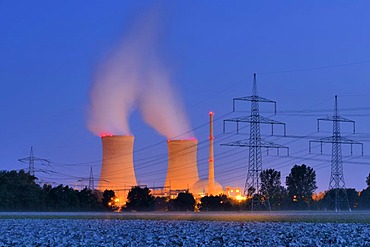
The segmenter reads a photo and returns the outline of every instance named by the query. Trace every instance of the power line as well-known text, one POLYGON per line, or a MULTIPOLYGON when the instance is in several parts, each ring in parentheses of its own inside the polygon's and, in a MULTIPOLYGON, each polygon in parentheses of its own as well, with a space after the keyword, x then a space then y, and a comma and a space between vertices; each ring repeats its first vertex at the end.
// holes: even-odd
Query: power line
POLYGON ((362 61, 347 63, 339 64, 323 66, 306 68, 298 69, 285 70, 277 71, 265 72, 261 72, 258 74, 263 75, 277 74, 284 73, 288 73, 297 72, 308 71, 324 69, 327 69, 339 67, 351 66, 361 64, 370 63, 370 60, 364 60, 366 61, 362 61))

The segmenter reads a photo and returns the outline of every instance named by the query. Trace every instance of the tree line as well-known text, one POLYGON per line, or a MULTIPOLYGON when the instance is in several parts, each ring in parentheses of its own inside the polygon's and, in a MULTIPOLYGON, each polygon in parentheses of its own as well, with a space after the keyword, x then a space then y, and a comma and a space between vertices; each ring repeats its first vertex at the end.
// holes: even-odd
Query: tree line
MULTIPOLYGON (((248 188, 248 193, 254 196, 250 196, 244 201, 238 201, 223 195, 218 195, 204 196, 197 202, 190 192, 179 193, 177 198, 174 199, 152 196, 148 188, 133 187, 128 194, 128 201, 126 205, 122 210, 146 211, 198 211, 229 211, 252 210, 271 210, 333 210, 334 206, 335 190, 329 190, 324 193, 314 194, 314 192, 317 188, 316 183, 316 172, 310 167, 304 164, 300 165, 294 165, 290 173, 286 178, 286 189, 281 183, 281 173, 273 169, 267 169, 262 171, 260 175, 261 186, 258 193, 256 193, 256 188, 248 188)), ((348 199, 348 203, 342 200, 339 206, 342 210, 348 210, 348 206, 351 210, 370 210, 370 172, 366 180, 367 188, 358 193, 355 189, 347 188, 337 192, 342 199, 346 192, 348 199)))
POLYGON ((18 171, 0 171, 0 210, 3 211, 111 211, 117 209, 112 205, 108 205, 112 197, 114 197, 114 192, 107 190, 103 192, 95 191, 85 188, 79 191, 68 186, 60 185, 53 187, 45 183, 42 187, 36 183, 37 178, 22 170, 18 171))
MULTIPOLYGON (((330 210, 334 209, 333 199, 335 194, 333 190, 317 194, 313 194, 316 189, 316 174, 312 167, 304 165, 294 165, 285 181, 286 187, 282 186, 280 172, 273 169, 263 170, 260 175, 261 186, 256 194, 256 188, 248 188, 248 193, 252 195, 241 201, 235 200, 224 195, 214 195, 206 196, 196 200, 190 192, 179 193, 176 198, 162 197, 154 197, 149 188, 136 186, 129 191, 126 205, 121 208, 116 207, 114 201, 115 195, 113 190, 107 190, 103 192, 86 188, 80 190, 74 189, 68 186, 60 185, 54 187, 47 184, 41 186, 36 183, 37 178, 24 171, 0 171, 0 211, 111 211, 115 210, 130 211, 232 211, 253 210, 330 210)), ((370 174, 366 177, 367 188, 359 192, 349 188, 339 191, 340 196, 342 192, 347 194, 350 208, 354 210, 370 210, 370 174)), ((340 205, 344 210, 349 205, 340 205)))

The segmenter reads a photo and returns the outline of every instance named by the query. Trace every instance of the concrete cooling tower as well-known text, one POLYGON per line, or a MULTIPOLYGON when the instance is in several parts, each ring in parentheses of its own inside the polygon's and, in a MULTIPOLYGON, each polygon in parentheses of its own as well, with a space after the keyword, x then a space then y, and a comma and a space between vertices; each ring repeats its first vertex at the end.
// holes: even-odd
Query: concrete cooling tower
POLYGON ((190 189, 193 185, 199 179, 198 175, 197 162, 197 140, 168 140, 168 167, 166 179, 165 186, 173 190, 183 190, 190 189))
POLYGON ((133 159, 133 152, 134 136, 104 136, 101 138, 102 142, 102 152, 103 156, 101 173, 98 188, 101 192, 107 189, 115 191, 115 194, 119 200, 119 206, 125 203, 127 199, 127 195, 129 190, 132 186, 136 186, 136 179, 134 170, 133 159))

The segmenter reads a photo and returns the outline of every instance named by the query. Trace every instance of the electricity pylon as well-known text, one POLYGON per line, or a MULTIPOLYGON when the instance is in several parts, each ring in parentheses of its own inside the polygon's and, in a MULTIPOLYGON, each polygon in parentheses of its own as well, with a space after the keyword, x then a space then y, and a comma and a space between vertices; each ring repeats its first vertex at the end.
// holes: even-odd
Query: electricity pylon
POLYGON ((317 120, 317 126, 319 132, 319 125, 320 121, 329 121, 333 122, 333 133, 331 137, 327 137, 315 140, 309 141, 309 153, 311 153, 311 143, 313 142, 320 143, 321 149, 321 155, 323 143, 332 143, 331 173, 329 185, 329 192, 334 190, 334 198, 332 198, 332 195, 328 194, 329 201, 327 207, 334 205, 334 210, 337 212, 341 210, 341 206, 346 208, 351 211, 350 207, 344 179, 343 170, 342 153, 341 144, 347 144, 351 145, 351 156, 353 152, 353 144, 361 145, 363 156, 363 144, 359 142, 346 138, 341 136, 340 131, 340 122, 347 122, 353 124, 353 133, 355 133, 355 121, 345 118, 339 116, 338 106, 337 99, 337 95, 335 95, 334 114, 333 116, 329 116, 325 118, 321 118, 317 120))
POLYGON ((29 169, 28 171, 31 176, 34 176, 35 174, 35 166, 34 168, 35 161, 37 161, 43 163, 47 163, 45 164, 50 165, 50 161, 49 160, 40 158, 34 157, 33 152, 33 148, 31 145, 30 155, 31 156, 19 159, 17 160, 23 163, 28 163, 29 165, 29 169))
POLYGON ((94 179, 92 167, 90 169, 89 183, 89 187, 88 188, 93 191, 94 189, 94 179))
MULTIPOLYGON (((91 166, 90 168, 90 172, 89 177, 82 177, 77 180, 77 183, 82 183, 80 184, 79 185, 81 190, 82 190, 84 186, 86 189, 86 181, 88 181, 88 186, 87 188, 92 191, 96 190, 95 189, 95 181, 100 180, 95 178, 94 178, 93 174, 93 170, 91 166)), ((108 183, 108 181, 104 180, 103 181, 108 183)))
MULTIPOLYGON (((260 188, 261 184, 260 179, 260 175, 262 171, 262 148, 267 148, 267 150, 271 148, 277 149, 278 154, 281 148, 287 149, 288 154, 289 156, 289 149, 288 147, 271 142, 267 142, 261 139, 260 128, 260 124, 270 124, 272 127, 272 136, 273 134, 274 125, 284 125, 284 135, 286 135, 286 127, 284 123, 260 116, 259 111, 259 102, 266 103, 274 103, 274 111, 276 115, 276 102, 259 96, 257 92, 256 74, 254 74, 254 78, 252 90, 252 96, 241 97, 233 99, 233 111, 235 111, 235 101, 251 101, 251 111, 250 116, 246 116, 223 120, 223 130, 225 134, 225 124, 228 122, 235 122, 237 126, 237 134, 239 131, 239 123, 244 122, 250 124, 250 135, 249 139, 223 144, 220 145, 230 146, 249 147, 249 161, 246 182, 245 181, 244 195, 252 198, 251 208, 252 212, 254 208, 254 195, 260 194, 260 188)), ((269 202, 267 203, 270 210, 269 202)))

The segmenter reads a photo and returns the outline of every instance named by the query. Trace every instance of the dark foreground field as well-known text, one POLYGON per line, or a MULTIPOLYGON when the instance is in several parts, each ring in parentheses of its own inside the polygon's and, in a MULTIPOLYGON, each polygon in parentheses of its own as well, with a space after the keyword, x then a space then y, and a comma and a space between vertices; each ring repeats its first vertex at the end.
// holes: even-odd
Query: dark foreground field
POLYGON ((0 246, 269 246, 370 246, 370 212, 363 212, 342 213, 300 212, 248 213, 238 213, 231 213, 0 213, 0 246))

